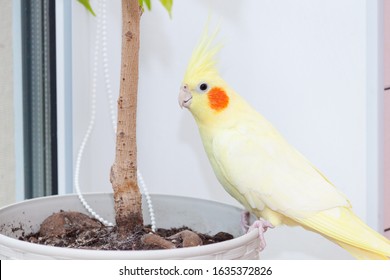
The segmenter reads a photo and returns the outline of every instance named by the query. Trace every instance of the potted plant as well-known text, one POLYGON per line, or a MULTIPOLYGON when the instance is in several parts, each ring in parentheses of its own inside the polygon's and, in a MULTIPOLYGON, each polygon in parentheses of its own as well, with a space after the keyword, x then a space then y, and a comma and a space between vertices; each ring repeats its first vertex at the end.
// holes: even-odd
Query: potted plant
MULTIPOLYGON (((154 206, 160 226, 169 227, 179 227, 185 224, 195 230, 216 233, 220 231, 230 232, 237 238, 212 245, 168 250, 134 251, 106 251, 59 248, 24 242, 16 239, 24 235, 37 231, 39 226, 48 215, 61 210, 87 213, 75 195, 68 195, 35 199, 11 205, 0 210, 1 219, 0 230, 0 258, 54 258, 71 259, 78 258, 99 259, 103 258, 124 259, 154 259, 171 258, 175 259, 186 258, 192 259, 219 258, 237 259, 242 258, 258 258, 259 245, 256 230, 241 236, 239 224, 242 209, 213 202, 195 199, 167 196, 153 196, 154 206)), ((140 27, 140 21, 143 5, 150 9, 150 0, 122 0, 122 55, 116 139, 116 157, 111 169, 110 178, 114 192, 113 196, 109 194, 90 194, 85 196, 96 211, 115 219, 118 230, 118 238, 124 240, 139 227, 144 225, 144 218, 142 210, 142 198, 137 181, 136 117, 138 82, 138 70, 140 27)), ((170 14, 172 4, 172 0, 160 0, 170 14)), ((88 0, 78 0, 88 9, 93 12, 88 0)))

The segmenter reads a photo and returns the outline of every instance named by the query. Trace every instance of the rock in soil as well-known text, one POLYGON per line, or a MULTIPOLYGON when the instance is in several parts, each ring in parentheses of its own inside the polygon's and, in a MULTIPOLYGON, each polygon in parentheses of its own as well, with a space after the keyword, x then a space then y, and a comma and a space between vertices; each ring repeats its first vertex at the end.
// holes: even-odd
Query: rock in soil
POLYGON ((39 232, 25 236, 20 237, 20 239, 28 242, 53 246, 71 248, 101 250, 143 250, 166 249, 188 247, 204 245, 225 241, 234 238, 231 234, 224 232, 220 232, 215 235, 210 235, 196 232, 184 226, 180 228, 163 229, 159 228, 154 234, 150 226, 143 226, 137 229, 125 239, 118 239, 118 227, 109 227, 104 225, 97 220, 81 213, 61 211, 50 216, 42 223, 39 232))
POLYGON ((63 235, 70 231, 78 230, 83 229, 91 229, 98 228, 102 227, 102 224, 96 220, 95 220, 84 214, 77 212, 65 212, 64 211, 57 213, 53 214, 44 220, 41 225, 40 230, 40 234, 43 236, 56 236, 58 237, 63 235))
POLYGON ((199 236, 199 235, 189 230, 183 230, 167 238, 173 240, 173 242, 177 244, 182 243, 182 247, 190 247, 199 246, 203 244, 202 240, 199 236))
POLYGON ((142 236, 141 241, 147 246, 152 246, 156 248, 157 249, 171 249, 176 248, 175 244, 167 240, 160 236, 153 233, 149 233, 142 236))

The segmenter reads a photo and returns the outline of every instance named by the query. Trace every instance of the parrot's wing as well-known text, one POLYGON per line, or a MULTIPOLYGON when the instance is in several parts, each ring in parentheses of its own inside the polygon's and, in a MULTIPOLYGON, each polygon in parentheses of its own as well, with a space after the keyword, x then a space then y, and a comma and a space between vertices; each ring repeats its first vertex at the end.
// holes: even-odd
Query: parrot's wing
POLYGON ((244 197, 251 208, 261 210, 266 206, 272 210, 292 218, 303 218, 311 216, 319 211, 341 206, 351 207, 348 200, 303 156, 285 141, 283 137, 270 125, 265 122, 261 125, 248 121, 229 129, 221 131, 213 140, 212 146, 214 159, 229 187, 234 189, 229 192, 238 192, 244 197))

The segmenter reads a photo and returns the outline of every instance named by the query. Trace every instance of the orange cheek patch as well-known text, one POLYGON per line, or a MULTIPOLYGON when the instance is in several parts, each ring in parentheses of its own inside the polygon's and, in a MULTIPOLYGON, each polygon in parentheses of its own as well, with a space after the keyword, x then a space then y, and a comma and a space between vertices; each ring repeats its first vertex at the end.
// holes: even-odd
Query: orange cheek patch
POLYGON ((209 104, 211 108, 217 111, 220 111, 224 109, 228 106, 229 102, 229 98, 224 90, 218 87, 214 87, 208 92, 208 96, 209 104))

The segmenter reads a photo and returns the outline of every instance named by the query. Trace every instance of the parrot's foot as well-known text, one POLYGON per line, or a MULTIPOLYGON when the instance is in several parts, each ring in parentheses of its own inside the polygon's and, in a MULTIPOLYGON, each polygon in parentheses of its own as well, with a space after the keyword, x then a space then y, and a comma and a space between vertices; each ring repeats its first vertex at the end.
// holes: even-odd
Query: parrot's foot
POLYGON ((241 226, 242 230, 246 233, 256 229, 258 229, 260 246, 260 251, 261 251, 265 248, 266 244, 265 240, 264 235, 268 228, 274 228, 274 226, 269 222, 261 218, 253 223, 250 227, 249 225, 250 213, 251 212, 245 211, 241 213, 241 226))
POLYGON ((274 227, 270 222, 260 218, 260 219, 254 222, 249 228, 248 232, 249 232, 253 230, 258 229, 258 236, 260 244, 260 251, 262 251, 266 246, 265 237, 264 239, 264 234, 267 230, 269 228, 274 228, 274 227))

